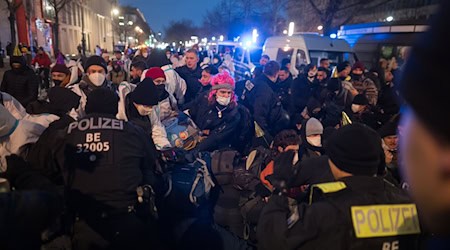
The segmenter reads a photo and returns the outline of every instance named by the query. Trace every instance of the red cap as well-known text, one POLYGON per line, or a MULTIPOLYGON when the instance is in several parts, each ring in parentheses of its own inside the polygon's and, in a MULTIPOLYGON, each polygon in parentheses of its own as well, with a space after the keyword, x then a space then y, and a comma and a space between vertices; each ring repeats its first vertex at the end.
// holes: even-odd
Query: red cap
POLYGON ((152 78, 154 80, 158 78, 162 78, 166 79, 164 72, 161 68, 157 67, 153 67, 149 69, 148 69, 145 75, 146 78, 152 78))

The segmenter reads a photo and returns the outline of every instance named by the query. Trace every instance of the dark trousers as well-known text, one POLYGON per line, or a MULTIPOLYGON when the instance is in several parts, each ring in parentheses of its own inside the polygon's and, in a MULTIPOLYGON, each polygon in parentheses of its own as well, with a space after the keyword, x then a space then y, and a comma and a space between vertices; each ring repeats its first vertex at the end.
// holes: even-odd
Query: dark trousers
POLYGON ((40 85, 41 89, 48 89, 49 87, 49 76, 50 70, 47 68, 39 68, 39 71, 38 71, 40 79, 40 85))

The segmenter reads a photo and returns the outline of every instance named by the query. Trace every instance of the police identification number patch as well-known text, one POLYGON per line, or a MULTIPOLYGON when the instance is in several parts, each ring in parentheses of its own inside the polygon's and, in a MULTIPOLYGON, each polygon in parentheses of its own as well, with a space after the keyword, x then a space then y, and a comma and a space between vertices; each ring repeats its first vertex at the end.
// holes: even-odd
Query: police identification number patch
POLYGON ((390 205, 379 205, 357 206, 351 206, 351 213, 354 230, 357 238, 364 238, 385 237, 401 235, 418 234, 420 233, 420 228, 419 221, 415 204, 394 204, 390 205))

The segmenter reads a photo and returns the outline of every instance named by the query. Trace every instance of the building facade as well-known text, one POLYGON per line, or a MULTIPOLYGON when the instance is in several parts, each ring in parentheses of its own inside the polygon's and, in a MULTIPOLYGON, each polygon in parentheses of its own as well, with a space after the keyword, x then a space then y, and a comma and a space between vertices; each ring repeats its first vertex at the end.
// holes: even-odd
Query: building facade
MULTIPOLYGON (((14 1, 22 1, 22 3, 15 13, 16 21, 15 25, 16 31, 16 41, 25 45, 38 47, 42 46, 49 53, 53 54, 55 45, 55 32, 54 32, 56 13, 52 2, 56 2, 59 7, 64 6, 58 11, 59 27, 59 48, 62 53, 68 55, 74 55, 78 54, 79 45, 82 45, 83 33, 86 41, 85 45, 87 54, 93 54, 96 44, 102 48, 109 51, 113 51, 113 42, 119 41, 119 35, 114 29, 113 20, 116 18, 113 10, 119 6, 117 0, 11 0, 14 1)), ((8 18, 9 14, 5 1, 0 1, 0 41, 3 48, 5 48, 7 42, 11 40, 10 23, 8 18)))
POLYGON ((120 44, 123 46, 135 46, 147 43, 152 31, 147 22, 147 21, 141 11, 137 8, 129 6, 122 6, 119 10, 119 14, 117 20, 115 20, 114 24, 116 28, 117 34, 119 34, 119 40, 118 44, 120 44))

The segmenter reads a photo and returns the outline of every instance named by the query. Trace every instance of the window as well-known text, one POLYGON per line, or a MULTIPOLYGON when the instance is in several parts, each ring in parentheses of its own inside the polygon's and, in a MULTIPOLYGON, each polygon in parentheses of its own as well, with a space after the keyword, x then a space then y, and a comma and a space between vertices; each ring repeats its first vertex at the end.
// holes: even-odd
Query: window
POLYGON ((345 52, 337 52, 317 51, 310 51, 310 58, 311 62, 315 65, 319 65, 320 59, 324 58, 328 58, 330 61, 330 66, 333 67, 337 65, 339 63, 345 61, 349 61, 352 65, 355 61, 353 53, 345 52))
POLYGON ((293 51, 295 49, 286 47, 282 49, 278 49, 277 58, 276 56, 276 61, 281 62, 284 58, 288 58, 290 59, 292 57, 293 51))

